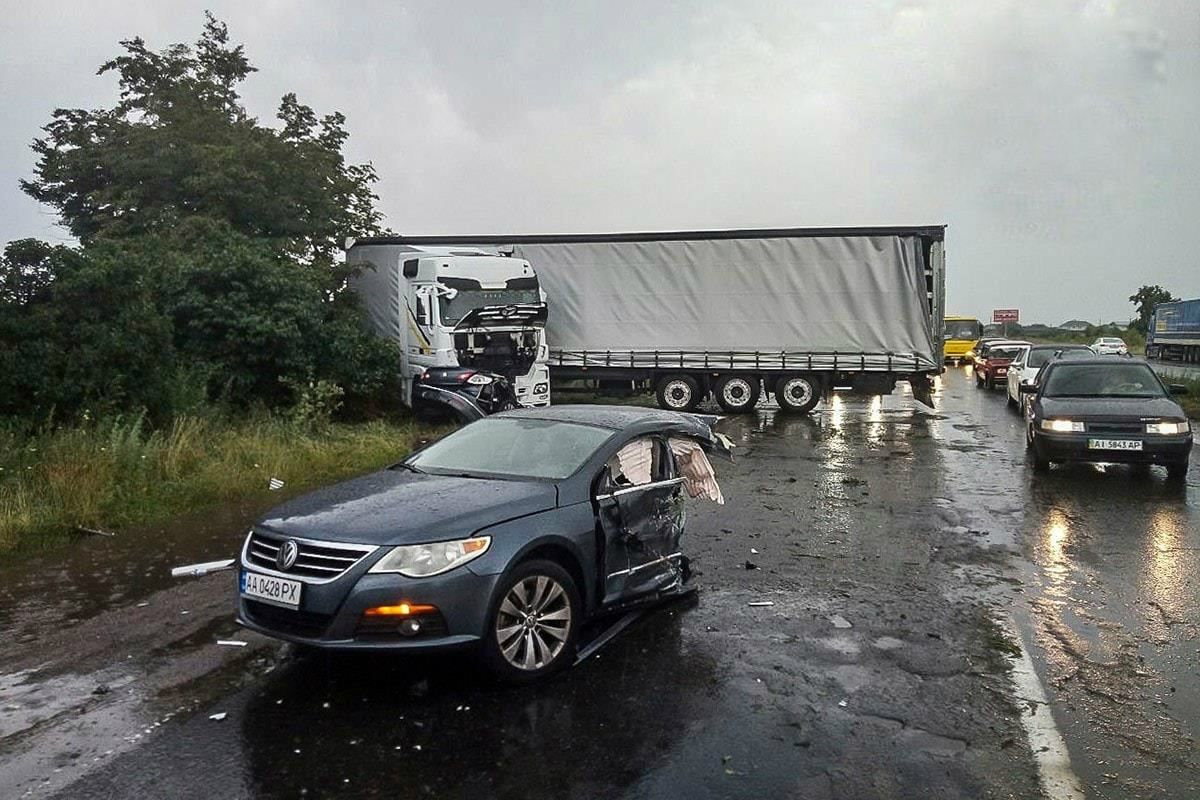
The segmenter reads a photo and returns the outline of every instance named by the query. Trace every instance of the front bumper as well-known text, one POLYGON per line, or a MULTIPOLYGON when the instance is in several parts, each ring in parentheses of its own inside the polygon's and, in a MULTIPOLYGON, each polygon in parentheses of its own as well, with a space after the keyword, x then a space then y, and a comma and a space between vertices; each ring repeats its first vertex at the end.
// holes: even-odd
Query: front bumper
POLYGON ((1067 461, 1101 463, 1146 464, 1176 464, 1188 461, 1193 444, 1192 434, 1172 436, 1137 434, 1117 434, 1075 433, 1065 434, 1036 431, 1034 438, 1034 446, 1039 456, 1052 461, 1067 461), (1087 446, 1090 439, 1106 439, 1137 440, 1142 442, 1142 450, 1122 450, 1092 449, 1087 446))
POLYGON ((355 570, 327 583, 304 583, 299 610, 263 604, 251 598, 239 597, 237 622, 245 627, 274 638, 318 648, 334 650, 389 650, 409 652, 441 651, 474 646, 480 642, 485 633, 491 600, 499 575, 476 575, 467 565, 442 575, 413 580, 396 574, 368 574, 355 570), (423 621, 423 630, 414 636, 401 635, 399 627, 404 618, 385 619, 364 617, 364 610, 375 606, 396 605, 403 602, 437 607, 437 613, 413 617, 423 621))

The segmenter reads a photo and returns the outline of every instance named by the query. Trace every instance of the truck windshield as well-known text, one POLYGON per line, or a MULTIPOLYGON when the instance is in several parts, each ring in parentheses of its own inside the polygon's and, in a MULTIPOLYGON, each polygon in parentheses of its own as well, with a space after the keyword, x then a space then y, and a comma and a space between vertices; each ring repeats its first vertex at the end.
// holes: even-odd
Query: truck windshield
POLYGON ((950 320, 945 323, 944 339, 949 340, 978 340, 982 335, 982 324, 977 320, 950 320))
POLYGON ((541 302, 539 291, 535 288, 475 289, 458 289, 454 298, 442 296, 438 299, 442 325, 455 326, 466 314, 475 309, 490 306, 503 306, 515 304, 536 304, 541 302))

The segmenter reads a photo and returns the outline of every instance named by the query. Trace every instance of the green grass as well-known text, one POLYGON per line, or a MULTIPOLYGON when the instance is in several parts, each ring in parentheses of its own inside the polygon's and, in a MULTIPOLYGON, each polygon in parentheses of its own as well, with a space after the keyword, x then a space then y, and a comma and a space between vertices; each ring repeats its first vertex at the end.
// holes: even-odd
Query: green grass
POLYGON ((1059 332, 1049 336, 1029 335, 1015 335, 1011 338, 1033 342, 1037 344, 1077 344, 1090 345, 1101 336, 1114 336, 1122 339, 1127 345, 1131 354, 1141 356, 1145 351, 1145 338, 1139 332, 1132 330, 1118 332, 1083 333, 1059 332))
POLYGON ((313 430, 272 416, 231 421, 214 416, 182 416, 166 429, 149 430, 141 417, 117 419, 31 435, 0 428, 0 554, 52 547, 68 539, 77 526, 110 530, 158 521, 225 502, 248 500, 261 496, 264 503, 279 498, 279 493, 267 493, 268 480, 274 476, 286 482, 285 494, 384 466, 407 453, 423 439, 433 438, 445 432, 406 421, 333 424, 313 430))
POLYGON ((1186 380, 1175 377, 1164 376, 1164 380, 1169 383, 1186 385, 1189 390, 1188 394, 1173 397, 1182 407, 1191 419, 1200 421, 1200 380, 1186 380))

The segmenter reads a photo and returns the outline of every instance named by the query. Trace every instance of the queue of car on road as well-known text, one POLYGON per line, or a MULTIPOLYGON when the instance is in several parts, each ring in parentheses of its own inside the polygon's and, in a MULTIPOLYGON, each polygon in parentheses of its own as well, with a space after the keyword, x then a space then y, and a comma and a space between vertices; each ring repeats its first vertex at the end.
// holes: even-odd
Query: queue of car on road
POLYGON ((1165 467, 1169 480, 1180 482, 1186 479, 1193 442, 1191 424, 1185 412, 1172 396, 1188 392, 1186 386, 1166 384, 1145 360, 1131 358, 1123 341, 1100 339, 1104 347, 1077 345, 1039 345, 1015 340, 994 340, 975 347, 974 368, 977 387, 991 389, 1003 379, 1008 406, 1024 417, 1026 442, 1034 472, 1046 473, 1053 463, 1083 462, 1129 464, 1143 471, 1153 464, 1165 467))

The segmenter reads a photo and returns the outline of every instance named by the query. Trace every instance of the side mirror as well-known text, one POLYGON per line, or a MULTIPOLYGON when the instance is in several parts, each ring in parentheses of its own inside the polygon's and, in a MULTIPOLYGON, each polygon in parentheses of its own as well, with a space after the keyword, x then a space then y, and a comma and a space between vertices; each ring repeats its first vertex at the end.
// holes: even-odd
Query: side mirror
POLYGON ((1029 384, 1021 383, 1018 390, 1020 394, 1036 394, 1038 390, 1038 386, 1034 384, 1029 384))
POLYGON ((1169 388, 1171 395, 1186 395, 1190 394, 1190 390, 1188 386, 1181 384, 1171 384, 1169 388))

